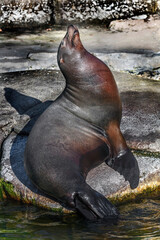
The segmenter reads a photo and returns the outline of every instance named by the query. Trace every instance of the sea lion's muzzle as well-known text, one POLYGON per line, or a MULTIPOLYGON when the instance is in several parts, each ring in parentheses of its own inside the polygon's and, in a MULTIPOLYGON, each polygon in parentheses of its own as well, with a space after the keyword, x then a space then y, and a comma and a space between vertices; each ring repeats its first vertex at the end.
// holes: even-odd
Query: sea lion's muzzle
POLYGON ((72 25, 70 25, 69 27, 68 25, 67 33, 70 40, 72 40, 75 35, 78 34, 79 34, 79 32, 76 26, 72 25))

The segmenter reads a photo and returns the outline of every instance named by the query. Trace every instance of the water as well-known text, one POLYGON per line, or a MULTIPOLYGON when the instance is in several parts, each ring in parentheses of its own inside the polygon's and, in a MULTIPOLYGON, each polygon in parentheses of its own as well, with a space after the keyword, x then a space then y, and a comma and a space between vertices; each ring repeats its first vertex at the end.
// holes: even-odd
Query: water
POLYGON ((71 239, 78 240, 82 239, 89 240, 95 240, 132 239, 140 240, 139 239, 151 240, 160 239, 160 200, 146 200, 142 203, 134 203, 119 207, 121 218, 118 222, 113 224, 105 223, 94 223, 88 222, 81 217, 75 214, 63 215, 58 215, 50 211, 48 211, 31 206, 24 205, 16 202, 10 202, 6 201, 0 203, 0 240, 7 240, 11 239, 22 240, 28 239, 32 240, 73 240, 71 239))

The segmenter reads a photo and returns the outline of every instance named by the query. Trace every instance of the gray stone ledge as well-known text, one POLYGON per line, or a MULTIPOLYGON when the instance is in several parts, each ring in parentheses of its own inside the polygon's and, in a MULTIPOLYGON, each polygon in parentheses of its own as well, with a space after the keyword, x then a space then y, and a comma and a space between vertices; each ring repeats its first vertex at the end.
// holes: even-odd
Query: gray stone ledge
MULTIPOLYGON (((127 72, 139 75, 144 75, 149 78, 156 80, 160 80, 160 52, 156 53, 143 54, 122 52, 118 53, 104 53, 92 53, 104 62, 114 71, 127 72)), ((1 73, 30 70, 43 70, 41 69, 58 70, 59 68, 57 62, 57 53, 48 52, 32 53, 32 52, 28 54, 27 58, 15 57, 9 56, 4 58, 4 57, 0 59, 0 73, 1 73)))

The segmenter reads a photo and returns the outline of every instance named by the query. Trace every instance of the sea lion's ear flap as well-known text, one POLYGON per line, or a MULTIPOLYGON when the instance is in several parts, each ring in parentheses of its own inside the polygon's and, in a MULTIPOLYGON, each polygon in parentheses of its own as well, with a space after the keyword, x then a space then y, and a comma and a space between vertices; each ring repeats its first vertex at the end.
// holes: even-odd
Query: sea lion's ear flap
POLYGON ((63 64, 64 63, 64 59, 62 58, 60 58, 60 63, 63 64))

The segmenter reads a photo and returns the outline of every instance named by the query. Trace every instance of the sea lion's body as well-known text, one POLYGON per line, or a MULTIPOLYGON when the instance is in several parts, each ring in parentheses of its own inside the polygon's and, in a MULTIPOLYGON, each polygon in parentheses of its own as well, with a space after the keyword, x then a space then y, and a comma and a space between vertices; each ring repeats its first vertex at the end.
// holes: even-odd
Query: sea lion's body
POLYGON ((52 105, 46 110, 45 114, 40 117, 37 122, 30 135, 31 141, 29 141, 27 147, 29 148, 28 157, 31 161, 28 160, 27 166, 32 170, 28 175, 32 174, 31 179, 34 179, 34 183, 44 191, 49 194, 58 199, 64 198, 65 202, 66 193, 71 194, 73 193, 73 189, 77 189, 84 183, 84 179, 90 169, 98 165, 104 161, 109 152, 107 145, 105 142, 105 137, 101 130, 80 118, 76 116, 60 105, 60 101, 57 101, 57 103, 52 105), (102 146, 102 151, 97 151, 96 156, 93 153, 93 157, 96 158, 94 163, 94 159, 91 159, 86 162, 85 156, 88 152, 92 157, 92 152, 102 146), (41 134, 37 136, 37 131, 39 131, 39 127, 41 127, 41 134), (106 144, 106 156, 103 149, 106 144), (46 160, 42 162, 42 158, 46 160), (49 186, 51 182, 53 186, 49 186))
MULTIPOLYGON (((64 91, 53 104, 52 103, 37 121, 30 134, 25 151, 25 166, 27 173, 35 185, 46 193, 65 205, 79 211, 86 217, 90 219, 117 217, 118 214, 115 208, 105 197, 93 190, 90 186, 86 184, 85 179, 89 170, 97 166, 105 161, 112 167, 123 174, 123 169, 125 170, 125 164, 121 164, 123 161, 122 157, 128 154, 128 148, 119 128, 121 117, 121 102, 116 84, 112 74, 106 65, 98 59, 86 51, 81 44, 78 31, 75 27, 70 26, 59 48, 58 55, 58 62, 61 70, 66 80, 66 87, 64 91), (114 165, 114 164, 119 157, 120 161, 114 165)), ((137 167, 135 160, 130 159, 130 166, 134 165, 134 172, 137 167)), ((130 180, 130 171, 124 174, 126 179, 130 180)))

